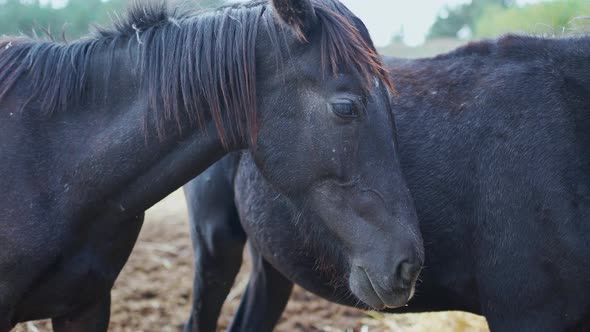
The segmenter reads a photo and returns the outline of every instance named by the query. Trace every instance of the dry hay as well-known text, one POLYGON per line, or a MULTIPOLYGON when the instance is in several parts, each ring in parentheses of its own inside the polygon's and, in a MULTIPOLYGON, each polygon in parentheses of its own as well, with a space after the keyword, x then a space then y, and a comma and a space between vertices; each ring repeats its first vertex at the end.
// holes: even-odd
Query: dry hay
MULTIPOLYGON (((111 325, 109 331, 116 332, 180 332, 190 308, 193 267, 192 256, 184 199, 181 192, 177 192, 148 212, 147 220, 135 249, 114 288, 111 325)), ((485 319, 470 314, 453 312, 397 315, 386 315, 371 312, 367 313, 327 302, 299 288, 295 289, 288 306, 276 330, 280 332, 303 331, 354 331, 365 332, 369 331, 440 332, 482 332, 488 331, 485 319)), ((236 281, 219 321, 220 331, 224 331, 231 321, 247 282, 248 261, 246 262, 236 281)), ((40 332, 51 331, 49 322, 37 322, 18 325, 16 332, 40 332)))

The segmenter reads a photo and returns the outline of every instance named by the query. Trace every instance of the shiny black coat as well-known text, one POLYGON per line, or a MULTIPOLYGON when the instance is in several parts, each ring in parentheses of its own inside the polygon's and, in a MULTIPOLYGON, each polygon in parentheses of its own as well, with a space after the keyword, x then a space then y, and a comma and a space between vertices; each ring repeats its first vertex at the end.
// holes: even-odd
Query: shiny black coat
MULTIPOLYGON (((415 60, 387 59, 397 90, 393 105, 399 137, 398 147, 403 171, 415 201, 426 252, 426 261, 415 296, 408 307, 391 311, 406 312, 462 310, 484 315, 493 331, 590 331, 590 152, 590 37, 554 39, 514 36, 507 36, 497 40, 474 43, 435 58, 415 60)), ((233 155, 234 161, 217 164, 209 171, 226 174, 215 186, 203 186, 199 177, 186 187, 190 209, 202 211, 192 218, 193 228, 206 227, 210 230, 229 229, 238 236, 229 241, 208 240, 208 248, 195 241, 196 256, 232 245, 237 256, 247 237, 253 248, 254 268, 249 286, 231 330, 269 331, 280 316, 294 282, 327 299, 347 305, 357 305, 348 295, 347 285, 338 281, 343 272, 322 253, 314 251, 314 245, 301 240, 306 228, 297 225, 313 226, 314 220, 301 220, 264 180, 248 157, 233 155), (233 211, 230 219, 201 212, 209 210, 193 193, 221 192, 216 204, 226 204, 226 211, 233 211)), ((197 271, 196 285, 208 279, 234 280, 226 264, 224 272, 203 277, 206 271, 197 271)), ((220 299, 197 299, 205 308, 220 299)))

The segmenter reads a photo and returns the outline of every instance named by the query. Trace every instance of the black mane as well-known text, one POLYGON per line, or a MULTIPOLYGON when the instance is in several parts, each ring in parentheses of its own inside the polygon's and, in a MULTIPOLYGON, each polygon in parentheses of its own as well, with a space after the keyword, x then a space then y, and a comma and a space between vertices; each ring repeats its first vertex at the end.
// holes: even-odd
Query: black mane
MULTIPOLYGON (((135 0, 124 17, 118 18, 111 28, 102 28, 87 37, 71 43, 60 43, 36 40, 29 38, 0 38, 0 103, 17 84, 25 84, 30 94, 21 109, 32 103, 44 114, 50 115, 67 109, 97 94, 87 90, 89 72, 93 67, 97 52, 112 54, 117 48, 126 47, 129 51, 129 63, 135 68, 140 79, 140 86, 149 96, 150 118, 155 124, 160 136, 165 135, 164 123, 173 120, 180 129, 184 119, 201 124, 204 116, 212 116, 224 145, 236 140, 236 136, 245 137, 248 128, 253 140, 256 134, 256 118, 255 47, 258 28, 266 29, 272 40, 281 43, 285 41, 283 29, 276 29, 273 16, 267 8, 269 4, 265 1, 229 5, 210 11, 200 12, 177 6, 171 8, 163 1, 140 3, 135 0), (235 119, 246 118, 247 128, 242 128, 241 122, 235 119)), ((362 23, 340 3, 332 0, 318 1, 313 3, 322 30, 321 45, 326 71, 335 73, 340 68, 347 69, 369 85, 375 76, 392 89, 391 80, 375 50, 362 23)), ((106 62, 104 87, 108 87, 110 69, 113 59, 112 55, 106 62)))

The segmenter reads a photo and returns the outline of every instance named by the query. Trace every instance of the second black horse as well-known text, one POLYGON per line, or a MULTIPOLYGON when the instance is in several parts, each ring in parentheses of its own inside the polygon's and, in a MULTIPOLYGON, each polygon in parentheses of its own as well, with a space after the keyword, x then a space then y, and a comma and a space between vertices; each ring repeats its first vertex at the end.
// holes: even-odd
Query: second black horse
MULTIPOLYGON (((485 315, 492 331, 589 331, 590 325, 590 173, 590 37, 557 39, 507 36, 498 40, 474 43, 435 58, 416 60, 389 59, 389 68, 398 90, 393 106, 398 128, 400 160, 418 211, 426 252, 425 267, 414 298, 408 307, 392 310, 396 312, 459 310, 485 315)), ((205 185, 202 177, 185 186, 191 215, 198 269, 195 281, 196 301, 204 300, 202 307, 194 307, 193 316, 213 304, 221 303, 224 297, 200 299, 198 289, 213 281, 230 284, 235 276, 217 273, 215 262, 204 259, 211 252, 234 252, 232 264, 239 264, 246 237, 251 243, 254 263, 250 282, 231 330, 267 331, 272 329, 287 302, 293 282, 329 300, 343 304, 363 307, 348 295, 348 284, 341 282, 349 272, 339 259, 317 249, 317 244, 303 242, 302 230, 315 224, 314 219, 302 219, 290 213, 289 202, 281 196, 261 177, 248 154, 231 156, 207 170, 216 186, 205 185), (225 233, 231 242, 201 235, 225 233), (199 198, 207 195, 217 198, 213 206, 199 198), (232 213, 216 213, 221 206, 232 213)), ((390 233, 391 241, 396 241, 397 234, 390 233)))

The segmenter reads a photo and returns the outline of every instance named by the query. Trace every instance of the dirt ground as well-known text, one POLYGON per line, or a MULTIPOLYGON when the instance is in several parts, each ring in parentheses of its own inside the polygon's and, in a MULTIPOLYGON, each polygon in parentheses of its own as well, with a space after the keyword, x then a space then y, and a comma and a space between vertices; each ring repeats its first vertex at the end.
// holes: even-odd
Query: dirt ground
MULTIPOLYGON (((181 192, 176 192, 149 211, 139 240, 113 291, 110 331, 117 332, 181 332, 189 311, 191 298, 191 283, 193 268, 186 210, 181 192)), ((297 287, 276 330, 280 332, 351 331, 389 331, 420 332, 432 331, 445 332, 488 332, 487 324, 483 318, 463 313, 440 313, 424 314, 384 315, 376 313, 367 313, 327 302, 297 287)), ((239 303, 241 294, 247 282, 248 265, 246 261, 229 296, 219 321, 219 331, 225 331, 239 303)), ((38 332, 51 331, 49 321, 17 325, 16 332, 38 332)))

